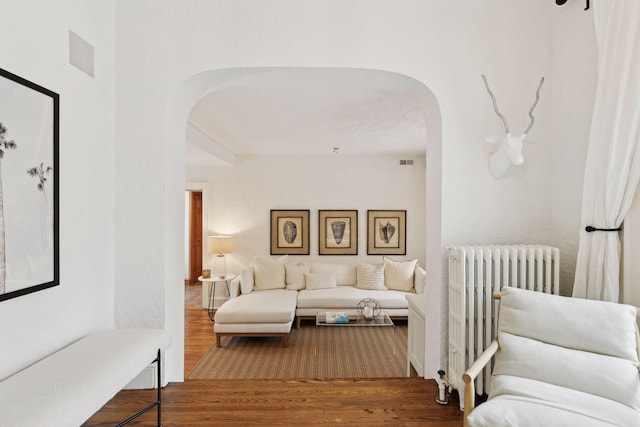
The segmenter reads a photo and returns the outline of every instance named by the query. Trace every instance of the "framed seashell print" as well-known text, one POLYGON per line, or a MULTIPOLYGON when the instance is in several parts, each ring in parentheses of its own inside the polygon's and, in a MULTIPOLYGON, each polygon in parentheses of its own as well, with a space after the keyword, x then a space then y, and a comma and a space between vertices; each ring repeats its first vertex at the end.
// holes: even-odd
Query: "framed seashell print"
POLYGON ((319 255, 357 255, 358 251, 358 210, 319 210, 319 255))
POLYGON ((367 255, 406 255, 406 210, 368 210, 367 235, 367 255))
POLYGON ((277 255, 287 254, 296 255, 309 255, 309 210, 271 210, 270 232, 271 238, 271 255, 277 255))

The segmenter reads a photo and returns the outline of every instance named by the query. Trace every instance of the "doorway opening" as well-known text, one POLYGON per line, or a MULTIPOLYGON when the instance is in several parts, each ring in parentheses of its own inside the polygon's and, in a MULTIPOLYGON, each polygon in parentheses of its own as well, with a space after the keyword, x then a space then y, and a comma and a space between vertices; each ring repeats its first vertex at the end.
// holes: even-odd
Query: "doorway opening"
MULTIPOLYGON (((424 84, 418 84, 410 93, 412 106, 414 103, 426 122, 425 128, 426 152, 426 189, 427 199, 436 203, 427 203, 424 234, 430 236, 426 243, 425 259, 439 259, 441 255, 441 219, 440 215, 441 185, 441 128, 440 109, 433 93, 424 84)), ((171 145, 176 141, 184 141, 189 127, 188 117, 194 106, 203 96, 213 93, 222 86, 235 85, 246 85, 243 80, 261 76, 268 81, 272 71, 280 71, 276 68, 250 68, 238 69, 211 70, 194 75, 184 81, 179 91, 174 95, 169 107, 170 117, 176 118, 167 123, 167 147, 170 154, 182 155, 185 145, 179 144, 171 145)), ((427 367, 433 368, 438 360, 437 350, 440 343, 440 317, 442 297, 442 289, 429 289, 432 297, 428 302, 430 317, 425 334, 432 350, 425 357, 427 367)), ((223 149, 222 144, 204 147, 197 139, 195 146, 198 150, 200 161, 208 151, 225 165, 233 165, 233 152, 223 149)), ((182 316, 176 316, 175 322, 169 319, 170 328, 179 336, 189 330, 189 322, 182 316)), ((188 363, 184 358, 186 349, 178 344, 174 351, 176 360, 168 359, 170 367, 175 375, 180 362, 188 363)), ((438 263, 434 263, 427 273, 427 280, 437 284, 440 277, 441 267, 438 263)), ((177 176, 184 176, 183 165, 171 165, 167 165, 177 176)), ((174 223, 175 228, 168 227, 168 233, 175 233, 180 224, 174 223)), ((204 202, 205 222, 208 214, 206 193, 204 202)), ((169 315, 178 312, 169 306, 167 310, 169 315)), ((200 174, 191 176, 196 179, 202 179, 200 174)), ((188 347, 188 339, 183 341, 188 347)), ((168 282, 165 287, 172 287, 168 282)))
POLYGON ((190 285, 197 284, 197 278, 201 275, 203 262, 202 255, 203 248, 202 229, 202 191, 188 191, 189 197, 189 212, 188 219, 189 235, 188 233, 189 247, 188 254, 189 258, 188 281, 190 285))

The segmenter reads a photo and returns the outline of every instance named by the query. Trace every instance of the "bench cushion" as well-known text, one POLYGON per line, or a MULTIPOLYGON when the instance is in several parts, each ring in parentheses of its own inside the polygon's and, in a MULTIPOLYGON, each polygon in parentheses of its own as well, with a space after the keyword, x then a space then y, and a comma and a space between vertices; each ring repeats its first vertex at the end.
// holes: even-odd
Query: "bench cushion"
POLYGON ((0 382, 0 418, 3 426, 33 426, 64 427, 80 425, 98 410, 154 360, 158 349, 166 349, 170 344, 170 336, 167 331, 151 329, 115 329, 93 333, 79 340, 0 382))
POLYGON ((273 323, 291 323, 295 315, 297 291, 281 289, 259 291, 255 290, 251 293, 236 298, 232 298, 223 304, 217 311, 215 317, 216 328, 219 324, 273 323))

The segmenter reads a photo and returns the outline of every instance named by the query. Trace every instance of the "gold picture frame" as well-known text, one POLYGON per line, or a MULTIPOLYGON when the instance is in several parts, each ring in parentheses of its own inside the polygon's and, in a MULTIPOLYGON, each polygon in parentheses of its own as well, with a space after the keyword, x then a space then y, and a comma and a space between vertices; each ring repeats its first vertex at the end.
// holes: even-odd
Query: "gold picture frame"
POLYGON ((368 218, 367 227, 368 231, 367 242, 367 255, 406 255, 406 210, 368 210, 368 218))
POLYGON ((319 210, 319 239, 319 255, 358 255, 358 210, 319 210))
POLYGON ((271 210, 270 226, 271 244, 271 255, 282 255, 286 254, 295 255, 309 255, 309 224, 310 210, 271 210))

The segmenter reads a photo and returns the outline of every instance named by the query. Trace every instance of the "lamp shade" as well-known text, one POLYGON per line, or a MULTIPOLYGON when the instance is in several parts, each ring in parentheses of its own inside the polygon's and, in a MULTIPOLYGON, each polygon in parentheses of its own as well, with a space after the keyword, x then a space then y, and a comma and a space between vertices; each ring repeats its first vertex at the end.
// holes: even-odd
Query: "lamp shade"
POLYGON ((232 252, 233 246, 233 241, 231 236, 208 236, 208 243, 209 251, 216 254, 221 255, 227 254, 232 252))

